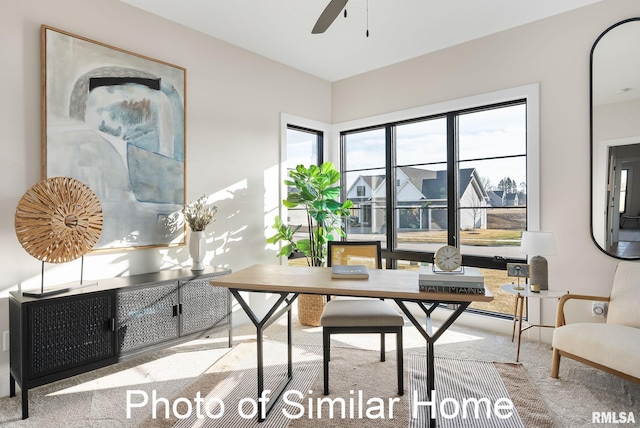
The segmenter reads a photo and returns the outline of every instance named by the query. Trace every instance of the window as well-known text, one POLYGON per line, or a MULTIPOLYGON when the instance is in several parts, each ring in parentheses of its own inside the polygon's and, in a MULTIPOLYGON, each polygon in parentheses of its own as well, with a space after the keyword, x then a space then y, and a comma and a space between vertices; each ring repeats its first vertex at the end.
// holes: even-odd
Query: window
POLYGON ((322 163, 323 145, 323 132, 292 125, 288 125, 286 137, 287 138, 286 157, 286 162, 287 170, 293 169, 300 164, 307 166, 314 164, 320 165, 322 163))
POLYGON ((620 184, 619 211, 621 213, 626 213, 626 207, 627 197, 628 175, 629 169, 622 169, 621 172, 620 184))
POLYGON ((373 239, 382 241, 383 248, 385 244, 384 236, 386 203, 385 176, 385 128, 377 128, 362 130, 343 135, 343 147, 350 156, 343 156, 341 170, 346 198, 354 201, 354 207, 350 218, 346 225, 347 232, 352 239, 373 239), (370 188, 369 192, 362 195, 358 194, 358 187, 370 188))
POLYGON ((364 197, 366 193, 366 188, 364 185, 361 185, 357 186, 357 196, 360 197, 364 197))
POLYGON ((417 268, 420 263, 430 262, 435 251, 444 244, 458 245, 462 251, 464 265, 482 268, 488 287, 496 299, 491 304, 477 305, 476 309, 512 315, 513 296, 501 292, 499 288, 508 281, 505 270, 507 262, 524 262, 519 250, 522 231, 527 229, 527 99, 516 100, 439 113, 408 120, 389 122, 365 129, 344 130, 341 134, 342 171, 345 182, 344 196, 354 202, 355 221, 346 225, 349 239, 377 239, 382 241, 388 268, 417 268), (371 194, 366 197, 357 193, 357 188, 365 183, 371 188, 371 194))
MULTIPOLYGON (((287 178, 288 176, 288 171, 295 169, 297 165, 301 164, 307 167, 313 164, 320 165, 323 161, 323 132, 289 124, 288 123, 286 131, 286 160, 287 178)), ((301 238, 308 233, 308 226, 305 208, 293 208, 291 209, 286 209, 287 223, 292 226, 299 225, 303 226, 298 231, 296 235, 296 240, 301 238)), ((305 259, 291 260, 289 264, 296 264, 307 265, 305 259)))

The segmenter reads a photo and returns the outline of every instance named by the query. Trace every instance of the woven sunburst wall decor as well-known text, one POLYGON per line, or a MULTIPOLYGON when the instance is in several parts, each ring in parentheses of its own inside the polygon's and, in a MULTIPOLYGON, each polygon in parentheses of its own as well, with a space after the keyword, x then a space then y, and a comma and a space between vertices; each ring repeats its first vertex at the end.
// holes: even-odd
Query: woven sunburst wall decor
POLYGON ((103 222, 102 208, 96 195, 89 187, 76 179, 65 177, 53 177, 42 181, 28 189, 19 202, 15 214, 15 229, 19 242, 30 255, 44 262, 55 263, 64 263, 78 258, 90 251, 97 242, 101 234, 103 222))

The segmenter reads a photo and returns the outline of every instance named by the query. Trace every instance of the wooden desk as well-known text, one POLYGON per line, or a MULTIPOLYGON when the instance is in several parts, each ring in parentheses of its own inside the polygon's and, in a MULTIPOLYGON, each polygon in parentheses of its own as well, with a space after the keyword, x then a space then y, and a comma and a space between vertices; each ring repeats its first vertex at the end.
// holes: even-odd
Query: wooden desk
MULTIPOLYGON (((227 287, 240 304, 256 327, 257 333, 258 397, 261 397, 264 390, 263 376, 263 331, 287 311, 288 317, 288 375, 276 390, 265 409, 262 409, 262 403, 258 401, 258 418, 262 422, 291 379, 292 375, 291 318, 291 306, 299 294, 312 294, 380 298, 393 299, 407 317, 423 336, 427 343, 427 379, 429 395, 434 388, 434 343, 473 301, 490 302, 494 297, 486 290, 484 295, 419 292, 417 271, 393 270, 369 270, 369 280, 355 280, 351 279, 339 280, 331 278, 331 268, 270 265, 255 265, 211 281, 212 286, 227 287), (241 295, 241 291, 274 293, 281 295, 262 319, 258 318, 241 295), (434 334, 432 327, 431 314, 440 304, 452 304, 455 308, 434 334), (424 311, 426 318, 425 327, 420 324, 406 306, 408 302, 416 303, 424 311)), ((435 419, 430 419, 431 426, 435 426, 435 419)))

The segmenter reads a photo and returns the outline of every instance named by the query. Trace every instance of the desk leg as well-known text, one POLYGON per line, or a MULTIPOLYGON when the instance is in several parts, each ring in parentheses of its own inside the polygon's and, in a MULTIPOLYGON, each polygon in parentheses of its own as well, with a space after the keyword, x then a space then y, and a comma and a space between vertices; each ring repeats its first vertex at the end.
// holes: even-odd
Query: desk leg
MULTIPOLYGON (((407 308, 404 301, 400 299, 394 299, 396 303, 412 323, 425 338, 427 345, 427 388, 428 400, 431 400, 432 393, 435 389, 435 366, 434 347, 435 343, 439 338, 465 310, 469 306, 470 302, 436 302, 432 303, 421 301, 414 301, 422 309, 426 316, 425 327, 421 325, 407 308), (433 333, 431 315, 433 312, 441 303, 446 304, 450 303, 456 305, 456 308, 442 324, 435 334, 433 333)), ((436 428, 436 422, 435 415, 429 414, 429 428, 436 428)))
POLYGON ((515 335, 516 330, 518 309, 519 298, 520 294, 516 295, 514 300, 515 302, 515 306, 513 316, 512 336, 512 342, 514 341, 515 335))
POLYGON ((516 362, 519 362, 520 349, 521 343, 522 326, 523 318, 523 308, 525 304, 526 300, 526 297, 524 297, 518 294, 518 299, 520 303, 519 314, 519 321, 517 347, 517 351, 516 362))
POLYGON ((256 328, 257 356, 257 381, 258 403, 258 422, 264 421, 275 403, 292 379, 292 352, 291 315, 291 307, 298 295, 297 293, 272 293, 281 295, 262 319, 258 319, 254 312, 241 295, 239 290, 231 289, 230 291, 241 306, 256 328), (263 336, 264 330, 283 315, 287 311, 288 330, 287 328, 287 354, 288 358, 287 375, 273 393, 268 396, 269 400, 267 406, 260 400, 263 395, 264 390, 264 359, 263 336), (284 304, 282 308, 279 307, 284 304))

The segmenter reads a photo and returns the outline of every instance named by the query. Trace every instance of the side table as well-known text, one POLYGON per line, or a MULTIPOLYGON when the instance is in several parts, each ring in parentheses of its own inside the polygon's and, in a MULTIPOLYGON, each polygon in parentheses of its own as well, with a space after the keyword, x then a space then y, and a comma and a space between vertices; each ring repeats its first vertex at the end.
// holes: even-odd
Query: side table
POLYGON ((519 361, 521 342, 521 336, 523 332, 533 327, 552 328, 556 327, 553 325, 549 325, 531 324, 527 322, 527 324, 523 329, 523 308, 526 303, 527 305, 528 298, 546 299, 551 298, 559 299, 565 293, 557 291, 547 290, 542 290, 538 292, 531 292, 529 288, 529 284, 524 284, 520 286, 524 289, 517 289, 517 284, 507 284, 500 287, 502 291, 515 295, 515 305, 513 318, 512 341, 515 339, 516 325, 518 322, 517 347, 516 363, 519 361))

